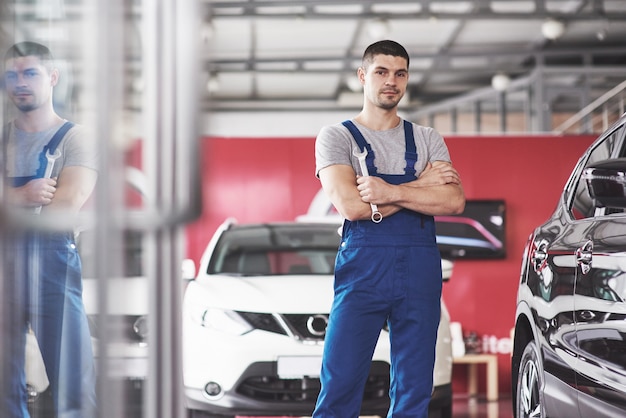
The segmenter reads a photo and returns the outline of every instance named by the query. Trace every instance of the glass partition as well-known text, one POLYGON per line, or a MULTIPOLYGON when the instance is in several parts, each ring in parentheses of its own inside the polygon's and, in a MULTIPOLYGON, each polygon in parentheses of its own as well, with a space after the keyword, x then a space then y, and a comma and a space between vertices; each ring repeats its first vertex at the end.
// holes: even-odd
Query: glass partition
POLYGON ((66 417, 183 417, 179 327, 183 224, 199 216, 200 188, 196 95, 199 70, 196 2, 185 0, 9 0, 0 4, 0 46, 3 68, 0 115, 4 127, 0 152, 0 286, 1 308, 0 417, 66 417))

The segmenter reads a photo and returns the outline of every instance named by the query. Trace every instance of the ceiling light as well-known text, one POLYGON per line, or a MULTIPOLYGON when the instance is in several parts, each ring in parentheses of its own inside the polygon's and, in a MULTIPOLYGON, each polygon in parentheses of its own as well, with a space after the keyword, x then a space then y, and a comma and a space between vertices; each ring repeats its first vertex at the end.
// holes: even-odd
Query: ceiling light
POLYGON ((507 89, 510 85, 511 81, 510 77, 506 74, 502 73, 497 73, 492 77, 491 84, 493 88, 497 91, 501 92, 507 90, 507 89))
POLYGON ((547 19, 542 25, 541 29, 544 37, 550 40, 555 40, 559 38, 563 35, 565 27, 563 22, 552 19, 547 19))
POLYGON ((390 31, 390 27, 389 22, 385 19, 377 19, 369 22, 367 26, 367 32, 370 37, 374 39, 381 39, 385 37, 390 31))

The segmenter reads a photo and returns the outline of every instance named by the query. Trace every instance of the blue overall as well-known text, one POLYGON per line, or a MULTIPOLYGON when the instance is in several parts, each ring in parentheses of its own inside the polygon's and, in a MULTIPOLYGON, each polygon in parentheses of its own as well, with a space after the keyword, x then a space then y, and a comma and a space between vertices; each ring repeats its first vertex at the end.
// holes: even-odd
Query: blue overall
MULTIPOLYGON (((26 401, 26 383, 24 367, 25 353, 25 333, 29 322, 37 338, 48 377, 55 409, 55 416, 66 418, 95 418, 95 397, 96 375, 90 333, 82 298, 81 263, 72 232, 52 232, 28 231, 15 234, 9 244, 9 262, 6 266, 7 280, 12 282, 10 287, 14 296, 10 301, 11 311, 15 313, 14 324, 9 327, 11 346, 8 359, 12 393, 4 394, 7 398, 2 406, 2 418, 20 418, 29 417, 26 401)), ((36 174, 32 176, 11 178, 13 186, 18 187, 44 175, 46 146, 42 152, 41 164, 36 174)))
MULTIPOLYGON (((344 221, 342 239, 336 260, 335 281, 334 288, 335 294, 326 335, 321 376, 322 387, 313 417, 318 418, 354 418, 358 417, 374 350, 383 326, 388 323, 391 347, 390 396, 391 400, 388 418, 426 418, 432 390, 436 338, 440 315, 440 302, 442 282, 440 253, 436 244, 434 217, 404 209, 376 224, 370 220, 344 221)), ((375 175, 392 184, 402 184, 416 179, 415 164, 417 160, 412 125, 405 121, 406 163, 405 173, 400 175, 379 174, 374 165, 374 152, 351 121, 347 121, 343 124, 349 128, 361 151, 368 149, 366 160, 370 175, 375 175)))

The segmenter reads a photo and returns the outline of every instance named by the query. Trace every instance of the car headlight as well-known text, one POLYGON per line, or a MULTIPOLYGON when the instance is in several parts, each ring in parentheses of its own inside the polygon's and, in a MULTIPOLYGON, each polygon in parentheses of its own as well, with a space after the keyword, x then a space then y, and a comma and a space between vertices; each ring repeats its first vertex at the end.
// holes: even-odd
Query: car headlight
POLYGON ((224 310, 212 308, 208 308, 201 312, 199 319, 200 324, 204 327, 217 331, 237 335, 243 335, 253 330, 252 326, 240 316, 237 312, 229 310, 224 310))

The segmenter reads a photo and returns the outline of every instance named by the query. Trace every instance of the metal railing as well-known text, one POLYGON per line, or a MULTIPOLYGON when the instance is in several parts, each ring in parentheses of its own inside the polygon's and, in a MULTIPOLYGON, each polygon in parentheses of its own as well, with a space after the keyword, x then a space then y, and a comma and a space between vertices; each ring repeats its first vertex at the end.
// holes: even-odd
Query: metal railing
POLYGON ((534 69, 526 76, 514 79, 504 91, 498 91, 491 87, 486 87, 413 111, 407 111, 407 118, 418 123, 433 127, 443 133, 462 134, 596 134, 601 132, 624 113, 626 96, 626 82, 622 81, 626 68, 612 66, 600 68, 596 67, 572 68, 540 66, 534 69))
POLYGON ((553 132, 557 134, 576 133, 590 133, 603 132, 624 113, 625 109, 626 93, 626 79, 615 87, 599 97, 577 113, 555 128, 553 132))

